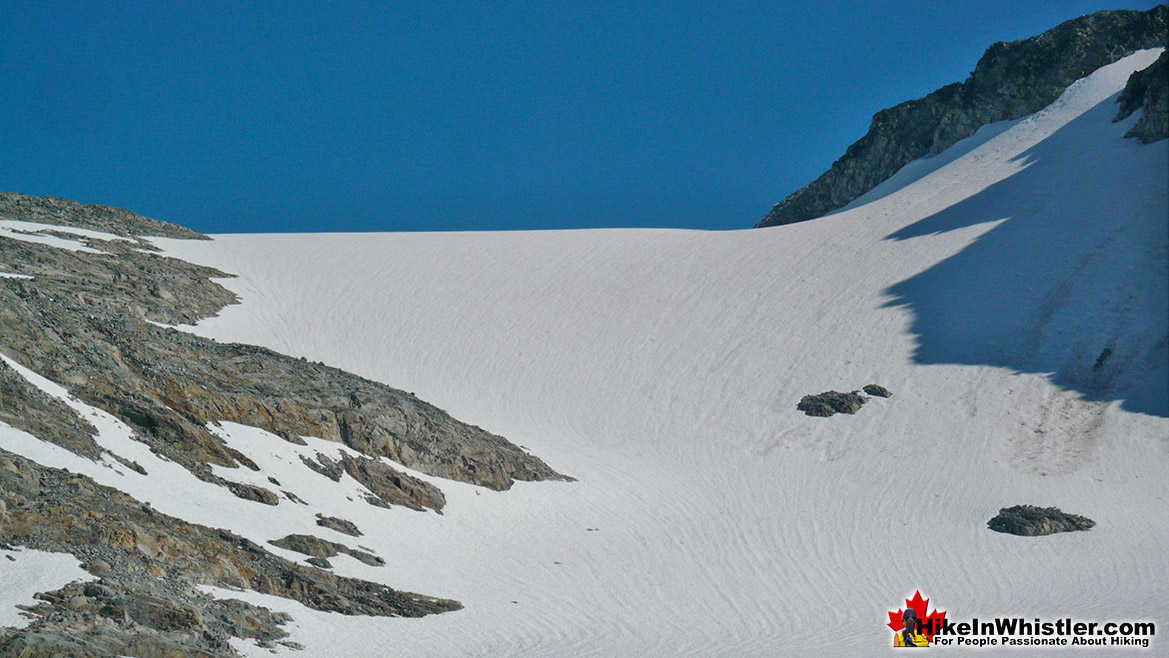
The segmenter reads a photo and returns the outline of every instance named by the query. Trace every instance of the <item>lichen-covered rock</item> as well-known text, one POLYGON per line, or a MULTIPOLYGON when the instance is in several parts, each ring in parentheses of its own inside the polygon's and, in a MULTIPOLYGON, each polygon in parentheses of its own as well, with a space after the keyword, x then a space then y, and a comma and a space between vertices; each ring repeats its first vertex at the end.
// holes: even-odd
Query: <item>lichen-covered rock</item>
POLYGON ((828 417, 836 413, 855 414, 868 399, 855 392, 842 393, 835 391, 829 391, 818 394, 803 396, 796 408, 809 416, 828 417))
POLYGON ((998 514, 988 522, 988 527, 993 531, 1023 536, 1040 536, 1063 532, 1087 530, 1094 526, 1095 522, 1083 516, 1065 513, 1056 507, 1044 508, 1028 505, 1021 505, 1008 508, 1001 508, 998 514))
POLYGON ((868 132, 845 151, 826 173, 776 204, 757 227, 782 225, 816 218, 842 207, 884 181, 911 161, 939 153, 992 122, 1017 119, 1036 112, 1051 104, 1073 82, 1140 49, 1165 46, 1169 19, 1169 7, 1161 5, 1144 12, 1127 10, 1103 11, 1069 20, 1035 37, 1008 43, 996 43, 987 50, 966 82, 950 84, 920 99, 908 101, 875 114, 868 132))
POLYGON ((885 387, 875 384, 868 384, 863 387, 863 392, 876 397, 888 398, 892 397, 892 393, 885 387))

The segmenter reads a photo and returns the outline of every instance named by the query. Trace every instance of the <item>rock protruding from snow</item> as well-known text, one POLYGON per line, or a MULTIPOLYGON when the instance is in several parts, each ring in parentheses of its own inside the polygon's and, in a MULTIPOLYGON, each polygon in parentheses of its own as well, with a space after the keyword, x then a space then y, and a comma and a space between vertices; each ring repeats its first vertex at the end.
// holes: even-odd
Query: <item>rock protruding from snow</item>
POLYGON ((997 515, 988 522, 988 527, 997 532, 1025 536, 1041 536, 1064 532, 1087 530, 1095 525, 1094 521, 1083 516, 1066 513, 1055 507, 1043 508, 1030 505, 1019 505, 1008 508, 1002 508, 997 515))
POLYGON ((351 548, 342 544, 322 539, 311 535, 299 534, 292 534, 277 540, 268 541, 272 545, 313 557, 325 559, 341 554, 345 554, 371 566, 383 566, 386 562, 381 558, 367 552, 351 548))
MULTIPOLYGON (((211 279, 230 275, 144 250, 131 241, 87 237, 89 251, 76 251, 0 236, 0 271, 20 271, 34 278, 4 279, 0 287, 0 342, 7 356, 137 429, 139 438, 198 475, 206 476, 203 464, 231 465, 241 460, 204 427, 210 422, 229 421, 262 428, 278 435, 314 436, 339 442, 368 455, 383 456, 427 474, 507 490, 515 480, 562 479, 551 467, 499 436, 457 420, 445 412, 405 392, 327 366, 247 345, 226 345, 161 326, 195 323, 236 302, 236 296, 211 279)), ((44 399, 0 370, 0 385, 14 393, 0 398, 0 420, 83 455, 96 458, 96 448, 84 423, 69 409, 44 399)), ((120 233, 151 228, 143 217, 117 226, 118 213, 57 200, 9 195, 0 197, 0 214, 10 202, 34 218, 68 222, 71 212, 78 213, 77 223, 120 233)), ((397 497, 413 507, 442 507, 441 493, 413 482, 402 473, 386 479, 406 493, 397 497)), ((385 501, 398 504, 394 496, 381 496, 385 501)))
MULTIPOLYGON (((0 500, 7 511, 0 533, 0 546, 11 544, 37 550, 71 553, 97 581, 70 584, 59 590, 38 594, 30 625, 21 629, 0 628, 0 654, 30 656, 67 655, 103 656, 124 655, 233 655, 227 648, 231 637, 276 642, 288 635, 281 627, 288 617, 239 601, 216 599, 199 592, 198 586, 245 589, 292 599, 316 610, 352 615, 415 617, 462 608, 457 602, 395 590, 384 585, 335 575, 278 557, 231 531, 209 528, 166 515, 118 490, 97 484, 90 477, 40 465, 0 448, 0 500)), ((376 556, 344 547, 346 553, 370 564, 381 564, 376 556)))
POLYGON ((1056 100, 1069 85, 1095 70, 1139 50, 1164 46, 1169 16, 1169 6, 1161 5, 1144 12, 1126 10, 1104 11, 1069 20, 1036 37, 1008 43, 996 43, 987 50, 966 82, 950 84, 920 99, 905 102, 875 114, 868 133, 848 148, 843 156, 823 175, 778 203, 756 227, 784 225, 816 218, 842 207, 867 192, 916 159, 936 155, 985 126, 994 122, 1017 119, 1037 112, 1056 100))
POLYGON ((1138 138, 1144 143, 1151 143, 1169 137, 1169 50, 1167 50, 1150 66, 1131 75, 1126 86, 1117 101, 1120 107, 1115 121, 1120 121, 1130 116, 1138 109, 1142 110, 1141 118, 1125 136, 1138 138))
POLYGON ((819 394, 803 396, 796 408, 809 416, 828 417, 836 413, 855 414, 868 399, 855 391, 846 393, 834 391, 827 391, 819 394))
POLYGON ((885 387, 875 384, 868 384, 863 387, 864 392, 872 396, 886 398, 890 398, 894 394, 885 387))
POLYGON ((353 522, 343 519, 335 517, 322 515, 318 513, 316 516, 316 522, 318 526, 325 527, 350 536, 359 537, 364 535, 353 522))
POLYGON ((70 227, 76 227, 100 231, 124 237, 141 236, 155 236, 185 239, 209 239, 197 232, 182 226, 145 217, 128 210, 103 205, 85 204, 62 198, 47 196, 38 197, 14 193, 0 192, 0 218, 70 227))

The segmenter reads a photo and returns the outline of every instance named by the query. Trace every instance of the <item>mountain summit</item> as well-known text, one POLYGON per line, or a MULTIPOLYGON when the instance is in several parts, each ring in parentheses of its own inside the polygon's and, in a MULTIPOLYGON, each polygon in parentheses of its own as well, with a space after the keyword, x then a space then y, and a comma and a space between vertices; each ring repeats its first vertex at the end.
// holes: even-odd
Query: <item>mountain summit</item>
MULTIPOLYGON (((913 160, 936 155, 985 126, 995 122, 1018 119, 1047 107, 1072 83, 1099 68, 1139 50, 1166 45, 1169 26, 1169 6, 1161 5, 1144 12, 1128 10, 1104 11, 1069 20, 1037 36, 1014 42, 999 42, 989 47, 966 82, 950 84, 920 99, 905 102, 874 114, 869 131, 855 143, 821 176, 776 204, 756 228, 788 224, 816 218, 841 208, 884 181, 913 160)), ((1163 80, 1160 85, 1141 85, 1141 93, 1133 93, 1128 114, 1146 102, 1145 90, 1152 91, 1159 117, 1143 118, 1133 132, 1147 142, 1166 137, 1164 86, 1163 80)), ((1164 78, 1164 62, 1158 65, 1164 78)))

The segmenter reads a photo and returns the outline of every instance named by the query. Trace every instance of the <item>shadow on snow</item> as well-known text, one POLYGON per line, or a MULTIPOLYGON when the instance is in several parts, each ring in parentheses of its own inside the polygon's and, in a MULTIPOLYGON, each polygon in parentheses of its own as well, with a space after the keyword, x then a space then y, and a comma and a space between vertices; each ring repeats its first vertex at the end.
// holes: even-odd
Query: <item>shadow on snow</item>
POLYGON ((1148 145, 1121 136, 1131 121, 1112 124, 1115 96, 1087 111, 1017 158, 1026 167, 1009 177, 944 210, 892 234, 887 239, 905 240, 1003 220, 954 256, 888 289, 891 306, 906 306, 914 312, 912 330, 919 342, 913 358, 923 364, 987 364, 1022 372, 1046 374, 1054 384, 1098 401, 1120 400, 1125 410, 1169 417, 1169 203, 1166 198, 1169 139, 1148 145))

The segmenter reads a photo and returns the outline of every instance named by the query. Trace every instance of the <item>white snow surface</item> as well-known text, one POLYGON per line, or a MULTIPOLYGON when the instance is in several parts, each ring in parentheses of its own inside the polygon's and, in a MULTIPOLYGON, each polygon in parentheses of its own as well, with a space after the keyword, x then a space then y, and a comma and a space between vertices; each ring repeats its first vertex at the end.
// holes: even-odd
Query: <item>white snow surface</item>
POLYGON ((16 606, 35 606, 38 602, 32 597, 37 593, 56 590, 72 582, 94 580, 92 576, 80 568, 78 561, 74 556, 64 553, 56 553, 34 550, 0 550, 0 626, 24 628, 34 616, 24 614, 16 606))
MULTIPOLYGON (((867 198, 821 220, 770 229, 727 232, 624 230, 412 234, 222 235, 209 242, 152 238, 167 254, 241 275, 224 281, 244 302, 187 330, 217 339, 260 344, 397 386, 525 447, 577 482, 519 483, 504 493, 416 474, 440 486, 449 500, 442 514, 370 507, 355 480, 332 482, 300 465, 300 457, 346 449, 311 437, 301 447, 254 428, 224 422, 210 427, 261 469, 215 469, 223 477, 287 492, 275 508, 240 500, 150 453, 124 426, 5 358, 33 383, 70 404, 98 427, 100 445, 146 468, 144 477, 109 459, 98 465, 0 424, 0 447, 116 485, 165 513, 238 532, 260 543, 298 531, 369 549, 387 561, 377 568, 340 555, 332 560, 338 572, 464 603, 465 610, 417 619, 345 617, 253 592, 206 591, 289 611, 291 636, 311 656, 677 656, 874 655, 893 644, 886 617, 917 590, 956 620, 1005 616, 1166 622, 1169 597, 1169 421, 1164 413, 1135 413, 1168 394, 1162 372, 1169 319, 1167 142, 1145 146, 1122 137, 1137 117, 1113 124, 1114 100, 1130 73, 1154 62, 1157 50, 1139 52, 1078 82, 1042 113, 987 128, 938 157, 912 164, 867 198), (1096 520, 1093 530, 1032 539, 993 533, 985 525, 1000 506, 1052 505, 1096 520), (884 384, 895 397, 873 399, 856 414, 813 419, 794 410, 802 394, 884 384), (993 288, 962 317, 936 314, 947 287, 986 280, 993 288), (314 525, 317 512, 354 521, 365 534, 354 539, 314 525), (1118 355, 1100 369, 1091 367, 1105 345, 1118 355)), ((247 655, 268 656, 270 650, 236 642, 247 655)), ((1169 646, 1154 637, 1153 654, 1169 646)))

